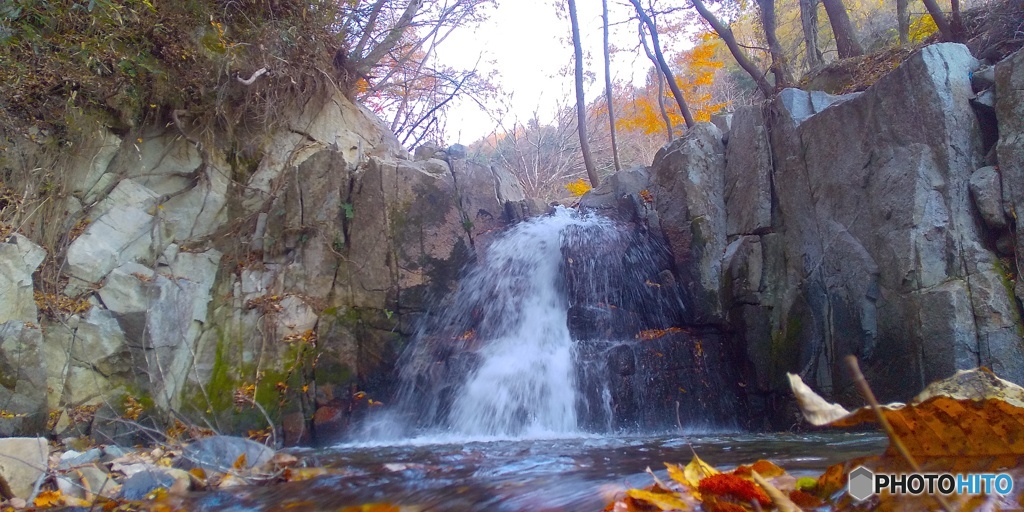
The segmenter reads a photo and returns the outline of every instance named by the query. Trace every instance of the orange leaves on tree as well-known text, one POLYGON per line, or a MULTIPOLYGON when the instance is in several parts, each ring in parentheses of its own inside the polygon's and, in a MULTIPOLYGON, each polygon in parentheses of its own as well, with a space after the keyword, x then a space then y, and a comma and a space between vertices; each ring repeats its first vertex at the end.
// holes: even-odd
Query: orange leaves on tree
MULTIPOLYGON (((714 87, 717 73, 724 68, 724 62, 718 59, 723 43, 714 33, 707 32, 697 36, 694 47, 677 55, 673 63, 676 73, 676 82, 682 92, 696 122, 710 121, 711 116, 727 107, 729 103, 715 100, 714 87)), ((645 87, 634 91, 635 96, 621 107, 617 107, 620 114, 615 127, 620 130, 654 134, 665 130, 665 123, 660 111, 658 95, 660 91, 654 74, 645 87)), ((681 115, 673 106, 675 102, 668 87, 663 87, 661 91, 666 107, 666 112, 673 127, 679 127, 685 125, 681 115)))
POLYGON ((696 45, 691 49, 679 54, 675 64, 685 72, 677 74, 677 83, 682 91, 689 107, 693 112, 694 120, 700 122, 710 121, 711 115, 720 111, 729 105, 725 102, 714 102, 712 90, 716 73, 725 66, 722 61, 716 60, 717 47, 723 43, 713 33, 708 32, 698 35, 696 45))

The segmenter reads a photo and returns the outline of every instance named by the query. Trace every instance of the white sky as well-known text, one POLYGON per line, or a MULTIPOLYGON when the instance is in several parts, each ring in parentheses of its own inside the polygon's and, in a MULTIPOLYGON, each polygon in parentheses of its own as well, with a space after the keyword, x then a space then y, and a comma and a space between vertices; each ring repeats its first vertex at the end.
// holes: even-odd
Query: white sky
MULTIPOLYGON (((437 50, 437 60, 458 67, 472 68, 479 58, 481 70, 498 69, 498 80, 505 92, 510 95, 511 111, 502 121, 509 129, 516 120, 524 124, 537 110, 541 123, 551 121, 556 105, 575 103, 572 67, 573 52, 566 0, 500 0, 497 9, 489 8, 489 20, 477 29, 457 29, 437 50), (558 17, 559 8, 565 12, 564 19, 558 17), (560 76, 563 69, 568 69, 568 76, 560 76)), ((614 24, 628 19, 633 9, 624 0, 609 0, 610 18, 613 24, 610 44, 624 50, 612 55, 612 79, 642 83, 651 64, 641 48, 633 51, 638 42, 636 22, 614 24)), ((576 0, 583 44, 585 70, 595 75, 586 87, 586 99, 588 103, 604 92, 601 5, 600 0, 576 0)), ((442 142, 447 145, 457 142, 468 144, 495 131, 497 123, 475 103, 468 102, 453 107, 448 115, 447 130, 450 140, 442 142)), ((661 41, 664 46, 671 46, 672 41, 661 41)))

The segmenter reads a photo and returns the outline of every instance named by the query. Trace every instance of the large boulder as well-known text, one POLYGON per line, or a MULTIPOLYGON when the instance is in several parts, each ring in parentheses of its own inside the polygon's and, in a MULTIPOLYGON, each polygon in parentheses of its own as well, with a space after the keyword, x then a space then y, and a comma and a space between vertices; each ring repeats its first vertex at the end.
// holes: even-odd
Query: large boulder
POLYGON ((12 320, 26 322, 35 321, 37 313, 32 279, 32 275, 45 258, 46 252, 27 238, 19 234, 15 234, 0 242, 0 297, 4 297, 0 304, 0 325, 12 320))
POLYGON ((663 147, 656 155, 652 167, 652 188, 661 229, 674 256, 676 268, 689 303, 693 304, 692 321, 699 324, 718 323, 724 319, 720 295, 721 259, 726 247, 725 174, 725 151, 721 133, 715 125, 708 123, 699 123, 684 136, 663 147))
POLYGON ((0 405, 7 415, 0 415, 0 436, 36 433, 38 428, 46 423, 47 416, 46 374, 47 364, 43 351, 43 335, 38 322, 32 276, 45 257, 45 251, 21 234, 14 234, 0 242, 0 309, 0 405))
MULTIPOLYGON (((998 125, 999 137, 996 148, 1000 174, 1002 178, 1003 193, 1007 214, 1015 219, 1014 226, 1016 255, 1024 254, 1024 223, 1017 220, 1024 210, 1024 50, 1020 50, 995 65, 996 115, 998 125)), ((1024 300, 1024 287, 1017 286, 1016 293, 1018 300, 1024 300)))
POLYGON ((766 125, 759 106, 745 106, 737 109, 732 118, 726 155, 724 200, 726 211, 726 231, 728 236, 748 234, 759 234, 770 229, 772 224, 771 149, 766 125))
POLYGON ((47 402, 47 371, 48 361, 44 358, 43 337, 40 327, 31 323, 18 321, 10 321, 0 325, 0 403, 8 414, 0 418, 0 437, 4 436, 40 433, 48 420, 47 402))
POLYGON ((48 466, 49 450, 46 438, 11 437, 0 439, 0 475, 8 484, 15 497, 27 500, 32 496, 36 483, 46 475, 48 466))
POLYGON ((1024 382, 1024 351, 1018 331, 1020 311, 1006 290, 998 261, 985 245, 970 195, 970 177, 982 161, 978 122, 968 100, 972 97, 970 75, 979 64, 961 44, 937 44, 920 50, 862 94, 844 97, 785 90, 773 103, 774 192, 777 197, 784 269, 766 267, 765 271, 779 276, 787 288, 773 297, 773 339, 752 342, 795 348, 794 358, 780 365, 811 377, 826 394, 849 388, 841 356, 852 353, 861 357, 870 380, 886 399, 906 399, 934 378, 945 377, 954 370, 986 364, 1011 381, 1024 382), (950 317, 966 322, 968 327, 949 324, 950 317))

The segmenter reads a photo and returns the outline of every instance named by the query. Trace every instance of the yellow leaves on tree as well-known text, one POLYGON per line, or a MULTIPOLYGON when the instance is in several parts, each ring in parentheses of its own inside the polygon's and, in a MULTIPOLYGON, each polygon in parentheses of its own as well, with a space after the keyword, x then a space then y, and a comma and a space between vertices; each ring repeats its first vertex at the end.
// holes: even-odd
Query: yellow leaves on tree
POLYGON ((593 187, 581 178, 569 183, 564 186, 570 193, 574 197, 581 197, 593 187))
POLYGON ((909 34, 908 34, 910 42, 915 43, 923 41, 924 39, 938 31, 938 28, 933 18, 929 15, 923 15, 912 21, 909 28, 909 34))

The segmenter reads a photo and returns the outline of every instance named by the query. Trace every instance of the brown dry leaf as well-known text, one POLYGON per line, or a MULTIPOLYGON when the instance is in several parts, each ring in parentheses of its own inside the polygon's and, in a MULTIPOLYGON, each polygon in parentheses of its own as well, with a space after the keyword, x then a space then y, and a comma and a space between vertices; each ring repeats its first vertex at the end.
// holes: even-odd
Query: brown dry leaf
POLYGON ((666 493, 637 489, 629 489, 626 492, 629 497, 635 500, 645 501, 663 511, 672 510, 685 510, 689 508, 687 504, 675 493, 666 493))
MULTIPOLYGON (((1024 388, 1001 379, 985 368, 958 372, 948 379, 931 384, 908 405, 896 403, 883 406, 882 410, 896 434, 905 445, 911 455, 921 457, 990 457, 1014 455, 1024 455, 1024 388)), ((868 406, 840 416, 838 404, 830 404, 803 384, 798 376, 790 374, 790 382, 806 419, 813 424, 845 427, 875 421, 874 413, 868 406)))
POLYGON ((245 453, 241 453, 232 466, 234 470, 243 470, 247 468, 247 458, 245 453))
POLYGON ((343 474, 343 472, 339 470, 333 470, 329 468, 317 467, 309 467, 307 468, 291 468, 284 471, 283 476, 284 479, 289 482, 309 480, 320 476, 336 474, 343 474))

